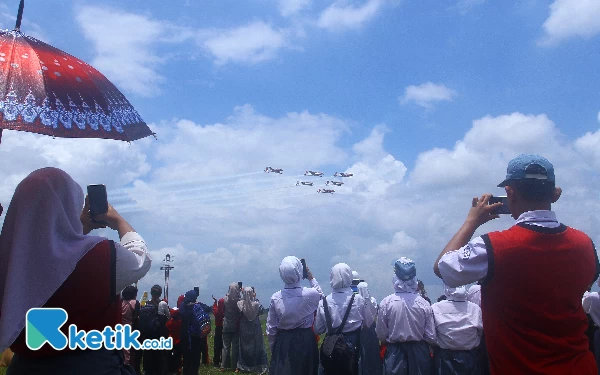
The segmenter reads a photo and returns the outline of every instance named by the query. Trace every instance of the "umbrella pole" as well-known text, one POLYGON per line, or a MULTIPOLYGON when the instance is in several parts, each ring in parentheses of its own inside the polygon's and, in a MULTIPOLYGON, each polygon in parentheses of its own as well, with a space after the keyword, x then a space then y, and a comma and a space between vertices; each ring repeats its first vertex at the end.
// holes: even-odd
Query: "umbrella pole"
POLYGON ((15 28, 16 31, 20 31, 20 29, 22 18, 24 7, 24 0, 21 0, 19 5, 16 23, 15 28))

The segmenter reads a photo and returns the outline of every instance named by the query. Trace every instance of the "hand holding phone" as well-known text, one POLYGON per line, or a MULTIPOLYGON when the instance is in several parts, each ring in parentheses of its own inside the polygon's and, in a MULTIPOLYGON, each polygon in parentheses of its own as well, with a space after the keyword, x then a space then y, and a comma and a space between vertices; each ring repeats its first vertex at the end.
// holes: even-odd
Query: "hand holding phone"
POLYGON ((242 282, 240 281, 239 280, 238 285, 239 289, 242 290, 242 282))
POLYGON ((108 202, 107 197, 106 186, 102 184, 95 184, 91 185, 88 185, 87 188, 89 203, 90 215, 92 222, 93 222, 105 225, 108 223, 95 220, 96 216, 104 214, 108 212, 108 202))
POLYGON ((496 203, 500 203, 503 205, 496 208, 496 209, 491 212, 492 215, 511 214, 508 204, 508 199, 506 196, 502 196, 498 197, 493 196, 489 198, 488 204, 491 205, 496 203))
POLYGON ((307 279, 308 278, 308 274, 306 264, 305 259, 300 259, 300 261, 303 267, 303 279, 307 279))

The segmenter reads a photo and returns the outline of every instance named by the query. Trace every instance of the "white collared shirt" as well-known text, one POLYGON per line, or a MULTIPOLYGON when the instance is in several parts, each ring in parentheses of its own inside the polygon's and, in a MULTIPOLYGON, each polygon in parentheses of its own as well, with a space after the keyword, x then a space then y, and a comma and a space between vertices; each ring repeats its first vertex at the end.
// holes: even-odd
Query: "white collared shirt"
POLYGON ((443 349, 458 350, 470 350, 479 346, 481 337, 483 331, 482 314, 481 309, 475 304, 466 300, 458 301, 447 300, 433 304, 432 307, 435 323, 438 346, 443 349))
POLYGON ((391 343, 413 341, 425 341, 430 344, 436 344, 436 336, 434 319, 432 309, 429 303, 416 293, 404 292, 397 292, 384 298, 380 303, 377 317, 376 332, 378 339, 383 342, 391 343))
MULTIPOLYGON (((362 296, 358 294, 354 294, 350 287, 348 287, 332 293, 326 297, 331 317, 332 327, 334 329, 340 326, 344 315, 353 294, 354 300, 342 332, 351 332, 361 328, 363 326, 371 326, 373 322, 373 315, 366 312, 365 302, 362 296)), ((323 334, 327 331, 327 327, 323 300, 320 300, 318 308, 314 328, 317 335, 323 334)))
MULTIPOLYGON (((486 246, 481 236, 471 240, 464 246, 459 249, 451 251, 443 255, 438 263, 438 267, 443 280, 448 286, 455 287, 469 284, 483 279, 487 276, 488 270, 488 256, 486 246)), ((548 210, 526 211, 517 218, 516 224, 523 223, 549 228, 555 228, 561 225, 557 220, 554 212, 548 210)))
POLYGON ((125 287, 139 281, 149 270, 151 266, 151 261, 146 244, 141 236, 136 232, 128 232, 121 238, 120 243, 115 242, 116 258, 116 287, 115 294, 119 294, 125 287))

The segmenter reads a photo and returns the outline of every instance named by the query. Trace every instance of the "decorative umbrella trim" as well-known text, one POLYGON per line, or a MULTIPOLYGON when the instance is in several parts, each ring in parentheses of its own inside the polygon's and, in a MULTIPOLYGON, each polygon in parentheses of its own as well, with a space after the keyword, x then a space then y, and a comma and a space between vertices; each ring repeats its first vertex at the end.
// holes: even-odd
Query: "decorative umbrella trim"
POLYGON ((128 103, 108 100, 109 114, 107 116, 100 105, 94 101, 94 111, 84 100, 80 106, 76 105, 69 96, 68 108, 63 104, 59 98, 52 99, 45 97, 41 106, 37 105, 37 100, 30 91, 21 101, 14 90, 10 90, 4 100, 0 100, 0 118, 7 122, 18 122, 20 115, 22 121, 29 124, 39 123, 46 127, 58 128, 60 123, 65 129, 71 129, 74 123, 80 130, 85 130, 86 126, 96 131, 102 128, 109 133, 113 128, 120 133, 124 133, 124 127, 143 123, 142 119, 134 108, 128 103), (50 105, 54 102, 55 106, 50 105))

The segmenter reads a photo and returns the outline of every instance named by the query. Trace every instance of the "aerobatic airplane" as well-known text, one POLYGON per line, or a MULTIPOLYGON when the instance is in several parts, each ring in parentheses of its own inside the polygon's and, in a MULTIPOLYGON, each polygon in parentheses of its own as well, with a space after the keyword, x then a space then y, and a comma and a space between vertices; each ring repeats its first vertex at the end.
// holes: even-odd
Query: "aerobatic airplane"
POLYGON ((302 185, 309 186, 313 186, 313 182, 297 181, 296 186, 302 185))
POLYGON ((273 168, 269 166, 265 168, 264 172, 270 173, 271 172, 282 174, 283 170, 284 169, 278 168, 273 168))
POLYGON ((306 176, 312 176, 323 177, 323 172, 307 171, 303 174, 306 176))
POLYGON ((330 183, 336 186, 341 186, 345 183, 341 182, 335 181, 328 181, 327 180, 326 185, 329 185, 330 183))
POLYGON ((334 175, 334 177, 350 177, 354 175, 350 173, 336 172, 334 175))
POLYGON ((317 193, 328 193, 332 194, 336 191, 332 189, 318 189, 317 193))

